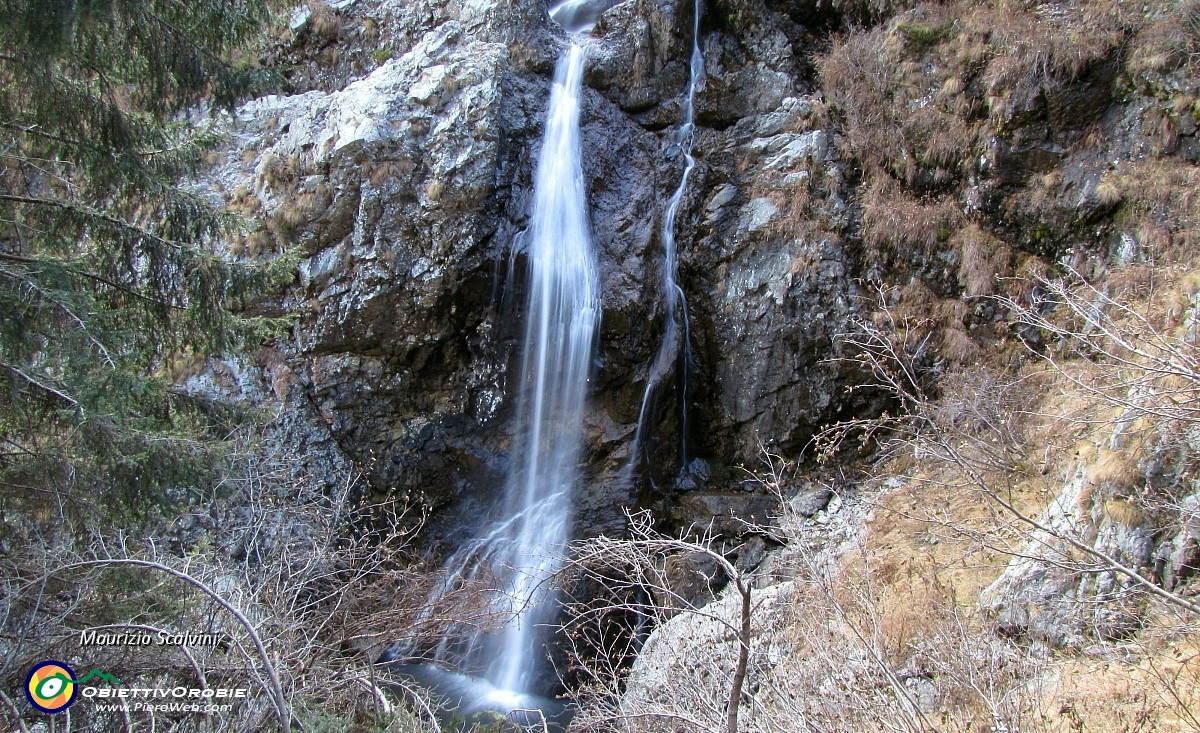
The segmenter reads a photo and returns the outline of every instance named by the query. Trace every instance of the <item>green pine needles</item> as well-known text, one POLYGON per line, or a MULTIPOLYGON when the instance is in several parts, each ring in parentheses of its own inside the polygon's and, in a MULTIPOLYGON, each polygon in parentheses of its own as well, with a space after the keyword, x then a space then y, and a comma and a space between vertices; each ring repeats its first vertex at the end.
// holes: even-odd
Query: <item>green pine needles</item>
POLYGON ((239 223, 178 183, 199 161, 212 136, 181 116, 198 105, 226 108, 267 80, 263 71, 233 61, 235 52, 258 38, 271 11, 269 0, 0 0, 0 506, 23 505, 93 507, 140 513, 204 481, 214 465, 211 411, 171 389, 169 365, 182 356, 216 355, 260 339, 270 324, 237 315, 235 305, 269 282, 273 274, 230 263, 215 254, 213 244, 236 231, 239 223))

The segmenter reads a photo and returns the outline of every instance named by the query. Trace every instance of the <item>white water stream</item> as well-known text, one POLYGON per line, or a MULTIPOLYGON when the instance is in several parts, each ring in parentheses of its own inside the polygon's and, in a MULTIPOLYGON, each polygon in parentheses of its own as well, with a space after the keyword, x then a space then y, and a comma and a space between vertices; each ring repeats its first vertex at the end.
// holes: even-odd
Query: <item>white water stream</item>
POLYGON ((654 391, 673 369, 677 371, 679 382, 679 468, 682 473, 688 466, 687 424, 688 376, 691 360, 690 331, 686 298, 677 282, 678 266, 675 229, 678 212, 696 161, 691 153, 695 134, 695 95, 704 85, 704 66, 699 44, 700 0, 694 0, 693 41, 690 59, 689 83, 685 97, 681 125, 676 135, 674 146, 684 157, 685 166, 678 185, 669 200, 662 223, 661 238, 664 252, 663 271, 664 329, 662 340, 649 372, 640 408, 634 439, 630 449, 629 471, 634 470, 639 461, 654 391))
POLYGON ((447 562, 445 579, 427 605, 428 610, 446 606, 442 601, 463 588, 486 588, 485 612, 489 620, 476 626, 455 623, 438 647, 435 659, 484 676, 496 690, 527 692, 536 668, 543 661, 543 627, 553 620, 556 607, 548 582, 561 567, 571 522, 571 495, 578 481, 583 412, 600 313, 598 270, 592 244, 581 162, 580 108, 585 52, 573 43, 557 66, 540 154, 536 163, 531 221, 523 239, 527 261, 525 333, 517 396, 518 406, 512 463, 503 499, 485 533, 460 548, 447 562), (484 628, 498 626, 500 630, 485 634, 484 628))
POLYGON ((578 481, 583 412, 600 312, 598 270, 592 245, 581 162, 580 119, 581 89, 585 54, 581 47, 572 43, 556 72, 546 127, 535 175, 533 208, 528 238, 528 306, 517 424, 526 430, 520 442, 517 466, 511 473, 506 505, 517 511, 508 538, 512 553, 502 565, 509 576, 504 584, 512 616, 499 640, 488 677, 502 689, 525 690, 539 644, 537 626, 553 613, 544 584, 561 565, 571 519, 571 494, 578 481))
MULTIPOLYGON (((572 494, 579 480, 582 420, 600 314, 598 270, 592 243, 581 163, 580 107, 585 51, 573 42, 557 66, 543 140, 535 171, 533 204, 523 249, 527 259, 525 335, 517 395, 518 405, 512 463, 503 499, 483 533, 460 548, 447 562, 445 578, 426 605, 428 616, 445 611, 462 589, 469 595, 484 587, 486 599, 470 599, 492 623, 451 622, 436 651, 435 660, 487 678, 477 686, 493 696, 527 692, 544 657, 544 629, 557 610, 549 582, 562 565, 572 519, 572 494)), ((652 392, 672 368, 680 368, 682 398, 680 459, 686 465, 686 377, 690 343, 686 299, 676 280, 675 222, 695 161, 692 155, 695 93, 703 82, 703 63, 698 44, 700 0, 696 0, 690 73, 682 123, 674 143, 686 161, 683 175, 667 206, 663 222, 665 332, 650 373, 641 407, 632 455, 642 439, 652 392)), ((551 16, 570 33, 588 32, 611 0, 564 0, 551 9, 551 16)))

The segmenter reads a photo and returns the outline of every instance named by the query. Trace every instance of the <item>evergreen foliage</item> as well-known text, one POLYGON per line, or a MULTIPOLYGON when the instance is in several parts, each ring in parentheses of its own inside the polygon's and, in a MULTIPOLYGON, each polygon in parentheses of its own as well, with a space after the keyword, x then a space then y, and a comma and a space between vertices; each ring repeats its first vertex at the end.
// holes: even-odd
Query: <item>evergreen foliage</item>
POLYGON ((239 223, 177 183, 198 161, 212 137, 182 113, 199 104, 226 108, 266 80, 263 71, 231 61, 235 51, 258 37, 271 11, 271 0, 0 0, 0 501, 9 506, 25 497, 40 502, 57 495, 83 507, 103 496, 107 507, 141 512, 163 499, 167 490, 188 486, 213 466, 205 412, 168 388, 171 360, 223 352, 259 335, 264 323, 236 315, 232 306, 270 276, 230 264, 215 255, 212 245, 239 223))

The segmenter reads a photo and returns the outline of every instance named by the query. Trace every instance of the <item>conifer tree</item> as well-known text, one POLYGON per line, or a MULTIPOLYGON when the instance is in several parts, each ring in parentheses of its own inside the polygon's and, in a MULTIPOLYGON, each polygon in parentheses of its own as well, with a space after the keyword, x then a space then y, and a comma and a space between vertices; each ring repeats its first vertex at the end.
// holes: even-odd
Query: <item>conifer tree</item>
POLYGON ((178 182, 201 158, 209 136, 184 113, 230 106, 265 80, 261 71, 230 59, 261 33, 270 11, 271 0, 0 0, 0 499, 5 504, 69 497, 69 503, 141 510, 161 500, 167 490, 187 485, 205 464, 204 414, 168 389, 165 369, 174 357, 224 352, 253 330, 254 321, 239 317, 230 309, 255 281, 252 274, 215 256, 212 244, 237 224, 178 182))

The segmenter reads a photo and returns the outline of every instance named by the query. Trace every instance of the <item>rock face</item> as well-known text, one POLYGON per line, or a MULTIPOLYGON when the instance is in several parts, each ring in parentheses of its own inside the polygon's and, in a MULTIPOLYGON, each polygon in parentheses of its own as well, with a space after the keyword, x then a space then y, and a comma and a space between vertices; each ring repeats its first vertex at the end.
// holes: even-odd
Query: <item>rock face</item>
POLYGON ((1081 535, 1083 540, 1117 562, 1135 569, 1148 567, 1155 544, 1154 529, 1138 515, 1106 515, 1103 502, 1092 503, 1081 495, 1090 488, 1086 471, 1079 469, 1039 519, 1049 532, 1036 532, 1018 557, 1014 557, 1003 574, 981 593, 980 604, 994 614, 1000 632, 1014 636, 1026 635, 1033 641, 1051 647, 1082 646, 1088 637, 1110 640, 1125 638, 1139 629, 1146 599, 1129 602, 1131 580, 1111 570, 1098 573, 1078 573, 1061 559, 1070 556, 1071 548, 1055 537, 1081 535), (1093 509, 1081 517, 1081 506, 1093 509))
MULTIPOLYGON (((416 492, 436 504, 469 490, 487 491, 503 480, 506 438, 507 378, 520 329, 520 234, 527 213, 531 173, 549 84, 543 73, 552 66, 560 42, 538 2, 503 7, 479 4, 459 8, 362 2, 341 11, 342 25, 369 25, 384 44, 378 66, 334 92, 313 91, 252 101, 226 126, 235 148, 212 178, 215 187, 263 223, 234 252, 265 257, 286 246, 301 250, 297 285, 278 306, 299 314, 293 340, 286 345, 288 369, 340 446, 382 491, 416 492)), ((653 223, 659 157, 655 140, 593 91, 585 108, 586 164, 597 241, 601 243, 606 323, 638 324, 643 261, 653 223)), ((647 350, 636 332, 606 339, 606 347, 620 354, 647 350)))
MULTIPOLYGON (((1057 261, 1092 274, 1194 250, 1200 85, 1194 79, 1195 37, 1175 50, 1158 48, 1179 20, 1175 7, 1113 4, 1109 13, 1074 3, 990 4, 830 0, 717 0, 707 3, 699 37, 706 75, 696 97, 695 166, 677 218, 678 281, 688 305, 691 359, 653 392, 639 455, 631 455, 643 397, 664 328, 662 219, 684 166, 675 134, 688 77, 693 5, 687 0, 625 0, 603 11, 589 40, 583 119, 583 164, 601 273, 602 321, 584 428, 584 485, 574 499, 578 536, 622 531, 624 507, 648 505, 670 530, 713 531, 742 568, 761 567, 754 674, 779 683, 773 706, 794 720, 825 704, 850 710, 869 701, 850 692, 903 682, 917 711, 932 712, 925 672, 881 677, 870 651, 853 646, 843 667, 795 651, 796 640, 773 634, 822 588, 813 578, 773 585, 772 569, 787 565, 746 524, 769 525, 781 510, 827 526, 843 501, 822 483, 788 487, 785 506, 741 469, 765 448, 792 458, 830 419, 876 415, 889 407, 846 389, 863 381, 840 358, 839 335, 882 303, 919 346, 912 362, 931 385, 956 365, 1019 359, 1015 336, 1042 347, 1036 332, 1012 333, 994 293, 1029 303, 1034 289, 1004 291, 1004 277, 1048 271, 1057 261)), ((286 251, 299 257, 294 285, 257 309, 296 317, 293 332, 248 363, 216 365, 188 386, 200 392, 224 392, 279 411, 278 450, 335 488, 339 475, 361 470, 375 493, 419 500, 433 510, 426 531, 432 561, 472 535, 472 524, 501 491, 508 466, 524 299, 522 241, 552 70, 567 41, 540 0, 348 0, 323 17, 299 15, 271 53, 289 81, 288 93, 252 101, 222 123, 229 150, 201 184, 251 221, 254 228, 229 246, 232 255, 269 261, 286 251)), ((1035 536, 981 598, 1003 634, 1056 646, 1123 638, 1145 613, 1107 603, 1125 581, 1111 572, 1080 576, 1033 559, 1053 543, 1035 536)), ((1087 476, 1068 477, 1041 519, 1049 527, 1084 529, 1083 540, 1170 588, 1200 571, 1200 531, 1195 497, 1184 498, 1184 523, 1167 533, 1127 510, 1131 492, 1085 501, 1087 476)), ((729 666, 734 600, 717 596, 707 617, 678 616, 653 632, 630 677, 628 705, 667 706, 658 693, 702 688, 718 698, 729 666)), ((672 588, 700 604, 722 580, 713 568, 681 556, 670 568, 672 588)), ((838 649, 848 636, 832 594, 802 624, 812 642, 838 649)))
MULTIPOLYGON (((589 41, 583 126, 585 175, 601 269, 603 314, 585 432, 586 490, 576 499, 582 534, 620 529, 621 506, 643 503, 683 525, 730 515, 731 501, 746 503, 737 465, 755 459, 762 445, 795 456, 830 418, 877 409, 845 390, 860 380, 839 360, 838 339, 861 306, 860 278, 873 278, 886 302, 931 324, 929 364, 971 361, 989 338, 1004 337, 990 302, 994 273, 1011 272, 1015 251, 1057 256, 1096 232, 1135 259, 1154 226, 1127 233, 1102 223, 1122 196, 1107 185, 1109 160, 1147 152, 1148 102, 1114 103, 1110 31, 1073 69, 1033 86, 1000 74, 991 98, 955 75, 970 54, 950 55, 942 10, 923 6, 873 28, 841 50, 849 77, 876 41, 907 77, 882 80, 936 86, 935 96, 898 99, 888 113, 905 136, 886 149, 868 149, 862 141, 886 143, 892 126, 865 127, 860 115, 878 108, 829 60, 819 80, 809 60, 839 22, 876 22, 893 4, 721 1, 706 9, 699 36, 706 74, 696 98, 695 167, 678 216, 679 283, 687 301, 691 339, 685 406, 682 373, 664 379, 649 407, 641 456, 629 455, 649 370, 663 330, 661 220, 684 165, 673 138, 687 81, 693 4, 684 0, 627 0, 603 11, 589 41), (963 149, 939 153, 918 132, 931 125, 960 137, 963 149), (1096 124, 1111 132, 1103 146, 1076 145, 1096 124), (991 111, 991 129, 979 122, 980 103, 991 111)), ((268 260, 285 250, 299 254, 296 285, 260 308, 296 314, 296 327, 271 367, 299 396, 285 408, 307 411, 378 491, 418 497, 435 507, 459 506, 444 515, 447 528, 496 493, 507 467, 524 269, 521 241, 551 72, 566 39, 537 0, 441 3, 358 0, 294 22, 273 53, 279 64, 292 63, 291 93, 252 101, 225 123, 229 152, 205 181, 258 227, 229 246, 235 255, 268 260)), ((1195 132, 1181 116, 1172 143, 1180 151, 1195 132)), ((967 24, 956 44, 975 38, 967 24)))
MULTIPOLYGON (((295 92, 251 101, 223 124, 230 150, 205 182, 257 227, 229 247, 238 256, 268 259, 287 249, 300 255, 296 286, 261 308, 295 313, 297 324, 271 369, 286 370, 299 407, 315 416, 376 491, 421 497, 433 505, 479 506, 503 483, 512 414, 510 388, 522 323, 523 232, 550 74, 565 37, 536 0, 450 4, 360 0, 332 8, 337 28, 300 13, 275 52, 280 60, 308 62, 288 74, 295 92)), ((679 218, 680 280, 691 308, 693 362, 690 371, 688 451, 718 468, 698 472, 689 485, 723 491, 731 488, 721 467, 753 457, 762 441, 796 448, 839 406, 840 370, 825 362, 854 296, 842 243, 849 218, 837 190, 843 175, 820 98, 811 96, 787 32, 799 29, 781 13, 778 26, 731 27, 722 16, 703 20, 701 43, 709 75, 698 97, 697 168, 679 218)), ((592 398, 586 423, 588 491, 577 500, 586 533, 620 528, 619 506, 637 503, 647 484, 627 470, 642 392, 662 328, 661 211, 682 170, 669 138, 679 120, 691 41, 692 3, 628 0, 602 14, 590 44, 583 128, 585 175, 601 269, 603 314, 592 398)), ((670 404, 679 390, 668 383, 647 427, 651 471, 669 480, 678 471, 679 411, 670 404)))

